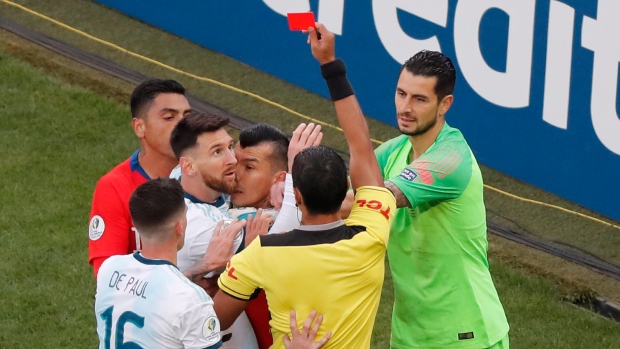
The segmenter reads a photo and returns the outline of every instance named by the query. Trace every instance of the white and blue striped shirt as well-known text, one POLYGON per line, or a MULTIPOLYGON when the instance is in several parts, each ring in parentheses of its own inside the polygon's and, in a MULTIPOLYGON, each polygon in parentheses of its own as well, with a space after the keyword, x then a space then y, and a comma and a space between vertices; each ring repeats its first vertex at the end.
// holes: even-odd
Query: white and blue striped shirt
POLYGON ((95 306, 95 312, 97 320, 97 331, 100 342, 99 349, 114 349, 133 344, 132 348, 217 348, 221 346, 219 321, 213 309, 213 302, 203 289, 194 284, 181 273, 178 268, 168 261, 147 259, 138 252, 131 255, 112 256, 103 263, 98 273, 95 306))

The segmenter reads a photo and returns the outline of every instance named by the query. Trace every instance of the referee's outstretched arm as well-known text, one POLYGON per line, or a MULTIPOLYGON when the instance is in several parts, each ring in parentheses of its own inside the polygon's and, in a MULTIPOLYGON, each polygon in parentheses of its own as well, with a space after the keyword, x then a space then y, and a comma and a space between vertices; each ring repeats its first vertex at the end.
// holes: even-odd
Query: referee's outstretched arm
POLYGON ((343 61, 335 58, 335 35, 328 31, 322 23, 316 23, 316 29, 312 28, 308 29, 309 36, 308 40, 310 44, 312 53, 321 65, 321 71, 329 90, 331 98, 334 102, 337 116, 346 138, 350 154, 350 161, 349 170, 352 183, 354 189, 363 186, 373 186, 384 187, 384 181, 374 153, 367 124, 352 88, 346 76, 346 67, 343 61))

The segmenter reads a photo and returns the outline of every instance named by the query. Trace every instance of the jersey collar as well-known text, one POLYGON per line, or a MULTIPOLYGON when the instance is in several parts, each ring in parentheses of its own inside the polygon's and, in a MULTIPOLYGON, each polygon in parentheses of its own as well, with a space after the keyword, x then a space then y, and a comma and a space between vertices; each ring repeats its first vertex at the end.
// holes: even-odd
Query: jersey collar
POLYGON ((136 150, 138 151, 134 152, 130 159, 130 167, 132 172, 134 171, 138 171, 145 179, 149 180, 151 179, 149 176, 140 164, 138 160, 138 156, 140 152, 140 150, 136 150))
POLYGON ((296 230, 313 231, 322 231, 331 229, 344 225, 344 224, 343 220, 339 220, 329 223, 322 224, 316 225, 300 225, 300 226, 296 228, 296 230))
POLYGON ((205 202, 200 200, 194 196, 186 192, 185 191, 184 196, 184 197, 191 201, 192 203, 203 204, 208 204, 217 207, 219 207, 225 204, 225 200, 221 194, 215 201, 211 202, 205 202))
POLYGON ((176 268, 178 267, 169 261, 165 260, 155 259, 150 259, 146 258, 139 253, 141 252, 135 252, 133 255, 136 260, 144 264, 149 265, 169 265, 173 266, 176 268))

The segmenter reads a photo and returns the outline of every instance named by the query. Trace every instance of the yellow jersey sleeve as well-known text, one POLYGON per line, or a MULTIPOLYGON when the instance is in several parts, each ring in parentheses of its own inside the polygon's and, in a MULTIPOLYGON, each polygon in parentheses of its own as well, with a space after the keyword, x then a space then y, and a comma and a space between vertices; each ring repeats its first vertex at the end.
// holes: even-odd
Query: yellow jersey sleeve
POLYGON ((345 220, 345 224, 349 226, 358 225, 366 227, 366 231, 370 234, 378 238, 386 245, 389 235, 390 226, 396 210, 396 203, 395 198, 390 190, 382 187, 366 186, 357 188, 351 212, 347 219, 345 220))
POLYGON ((224 273, 221 274, 218 280, 218 285, 221 291, 235 298, 248 301, 252 299, 257 289, 261 288, 261 284, 260 274, 255 272, 262 270, 261 264, 262 258, 262 251, 259 238, 256 238, 248 247, 241 252, 235 255, 228 264, 224 273))

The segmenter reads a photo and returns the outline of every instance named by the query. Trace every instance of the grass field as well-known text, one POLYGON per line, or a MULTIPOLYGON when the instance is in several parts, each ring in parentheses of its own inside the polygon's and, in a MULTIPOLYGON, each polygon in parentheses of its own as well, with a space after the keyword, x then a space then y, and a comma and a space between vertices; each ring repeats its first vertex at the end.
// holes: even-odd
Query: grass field
MULTIPOLYGON (((129 127, 129 113, 126 103, 133 86, 80 66, 0 31, 0 141, 3 151, 0 160, 3 186, 0 190, 0 203, 3 211, 0 217, 0 250, 5 257, 0 267, 5 277, 0 287, 0 347, 89 348, 97 346, 92 309, 94 286, 91 271, 87 264, 87 218, 94 184, 100 176, 134 151, 138 144, 129 127)), ((513 348, 619 348, 620 325, 562 301, 594 292, 620 301, 620 283, 572 264, 498 238, 489 237, 492 271, 511 324, 511 343, 513 348)), ((133 20, 88 1, 66 0, 47 2, 23 0, 19 2, 99 36, 189 71, 218 79, 263 95, 314 117, 335 123, 330 102, 219 55, 133 20), (140 37, 125 34, 137 31, 141 33, 140 37)), ((575 245, 613 262, 620 263, 620 232, 548 209, 536 207, 487 191, 485 195, 491 216, 499 220, 508 217, 533 234, 575 245)), ((252 120, 270 122, 290 133, 302 120, 246 97, 180 76, 98 45, 6 5, 0 2, 0 14, 43 32, 131 67, 149 75, 179 79, 193 93, 252 120)), ((487 168, 483 168, 486 182, 520 195, 556 204, 583 212, 587 211, 554 196, 513 180, 487 168)), ((391 282, 388 275, 375 331, 373 348, 386 348, 389 338, 391 282)), ((373 138, 388 139, 396 130, 371 120, 373 138)), ((340 134, 330 130, 325 141, 332 147, 345 149, 340 134)))

